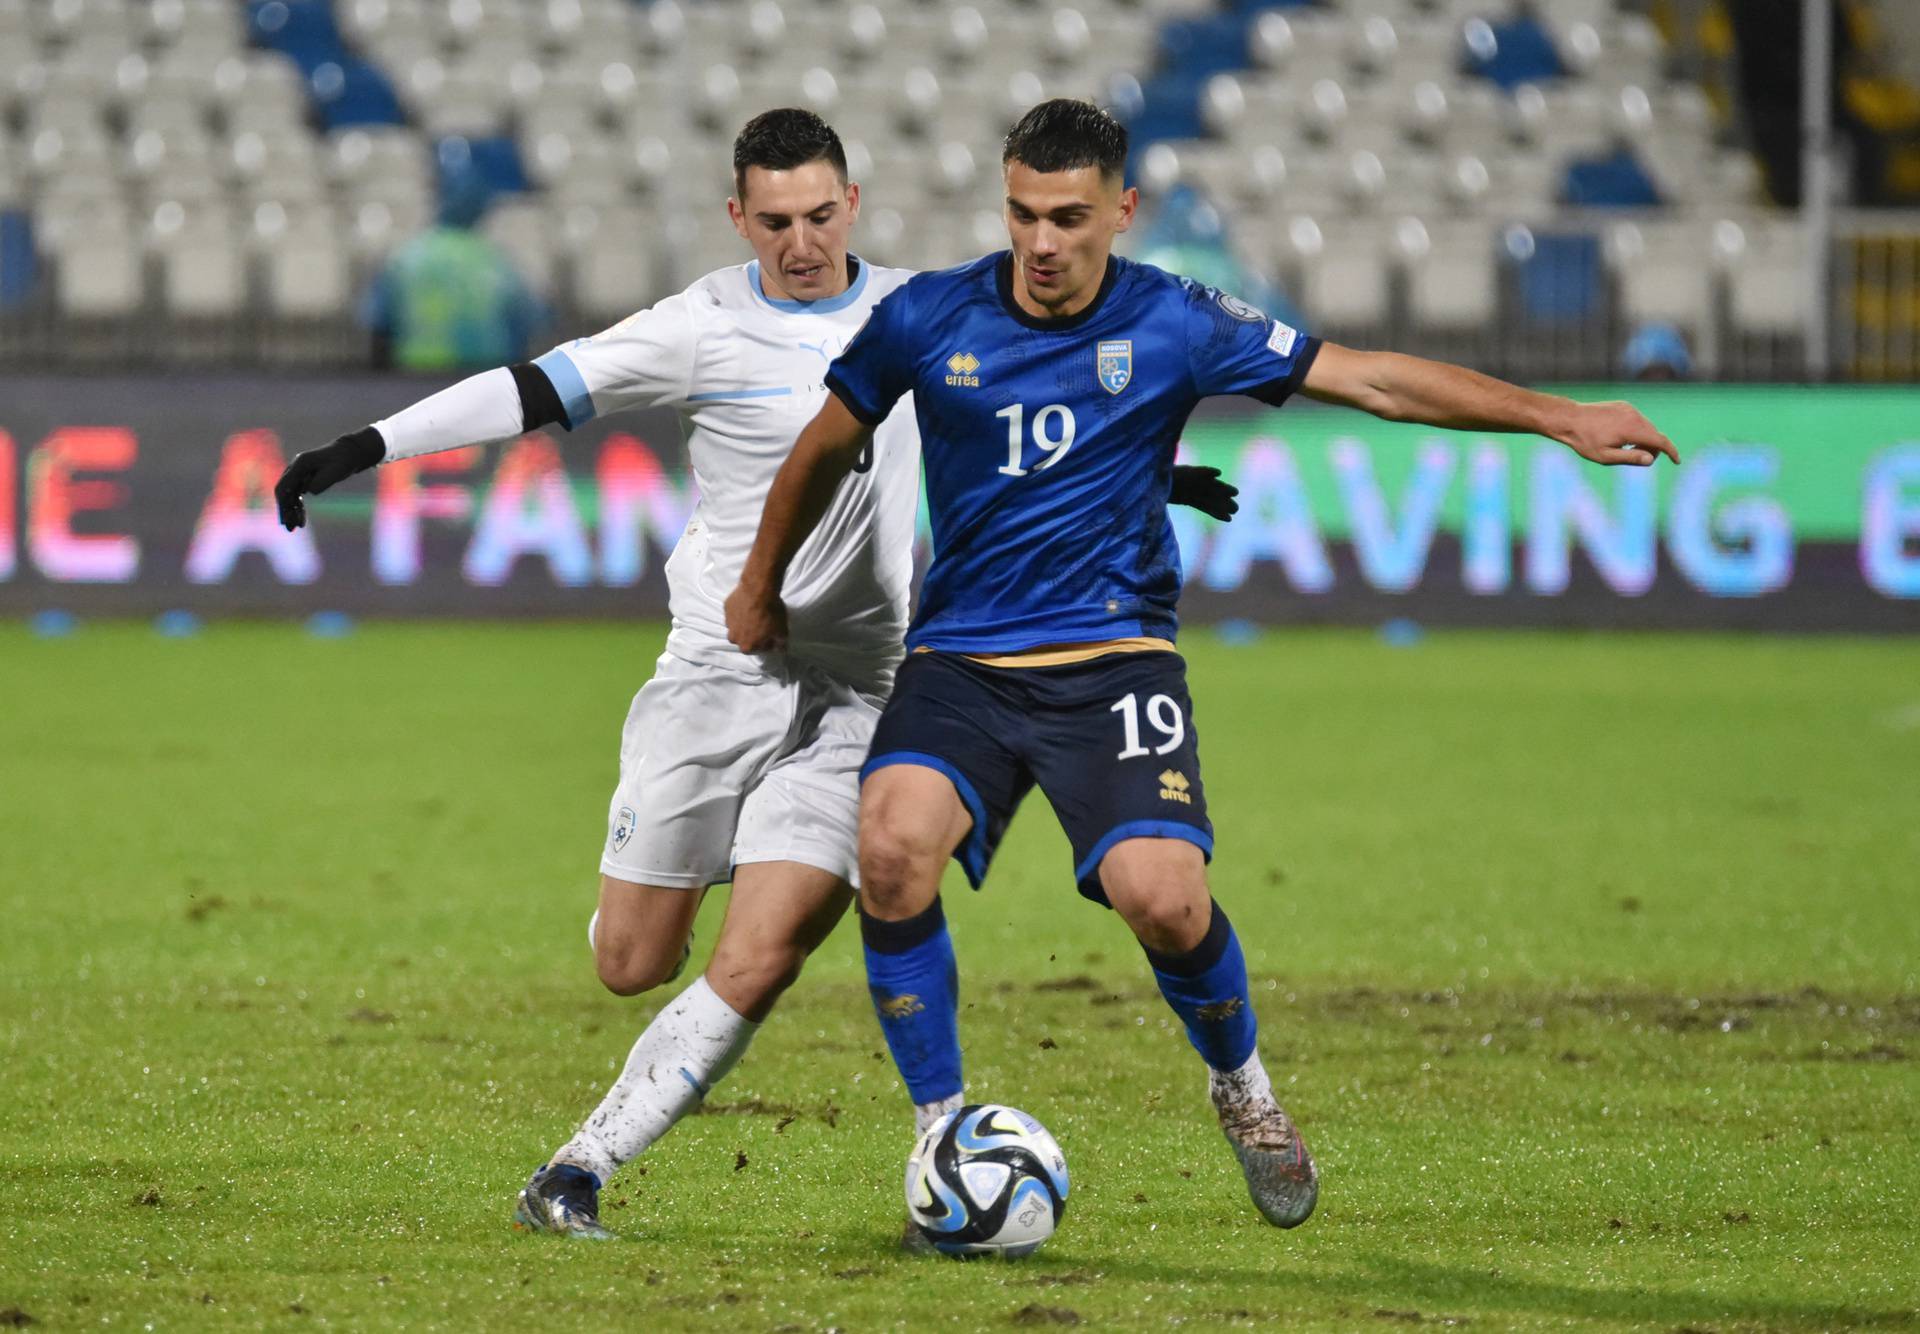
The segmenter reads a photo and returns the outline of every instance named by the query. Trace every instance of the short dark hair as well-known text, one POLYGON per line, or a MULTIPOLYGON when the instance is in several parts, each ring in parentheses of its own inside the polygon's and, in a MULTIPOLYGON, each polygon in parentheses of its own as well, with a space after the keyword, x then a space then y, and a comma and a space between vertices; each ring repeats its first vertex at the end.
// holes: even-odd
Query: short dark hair
POLYGON ((789 170, 817 160, 830 162, 843 184, 848 178, 846 154, 839 136, 821 117, 806 109, 786 107, 766 111, 750 119, 735 139, 733 149, 733 167, 737 197, 745 198, 746 169, 789 170))
POLYGON ((1087 101, 1061 98, 1042 102, 1028 111, 1006 136, 1003 148, 1003 166, 1018 162, 1038 172, 1051 173, 1096 166, 1106 178, 1123 175, 1128 154, 1129 138, 1127 129, 1108 112, 1087 101))

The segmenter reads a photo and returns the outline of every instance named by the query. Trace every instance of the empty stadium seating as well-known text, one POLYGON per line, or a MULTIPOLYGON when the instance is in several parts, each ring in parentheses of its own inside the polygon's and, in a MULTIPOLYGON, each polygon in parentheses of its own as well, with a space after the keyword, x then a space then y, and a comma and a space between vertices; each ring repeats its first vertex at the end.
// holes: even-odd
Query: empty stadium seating
POLYGON ((1091 96, 1134 118, 1149 217, 1159 190, 1185 183, 1221 203, 1241 260, 1287 292, 1315 325, 1350 336, 1447 339, 1550 311, 1598 331, 1580 373, 1605 372, 1620 322, 1659 318, 1700 334, 1781 334, 1802 318, 1788 234, 1760 203, 1758 172, 1697 88, 1671 79, 1655 25, 1620 0, 1541 0, 1526 14, 1508 0, 1341 0, 1260 8, 1178 0, 979 0, 952 6, 885 0, 0 0, 0 207, 30 220, 40 275, 26 302, 47 331, 43 351, 160 348, 185 356, 352 355, 351 321, 362 288, 394 245, 430 220, 449 153, 507 187, 486 226, 572 333, 614 318, 745 252, 723 220, 731 135, 750 113, 780 103, 812 106, 838 125, 869 194, 857 245, 878 259, 924 266, 956 261, 996 243, 997 141, 1021 109, 1048 95, 1091 96), (1514 226, 1531 236, 1588 238, 1577 317, 1539 266, 1563 263, 1561 244, 1508 245, 1514 226))

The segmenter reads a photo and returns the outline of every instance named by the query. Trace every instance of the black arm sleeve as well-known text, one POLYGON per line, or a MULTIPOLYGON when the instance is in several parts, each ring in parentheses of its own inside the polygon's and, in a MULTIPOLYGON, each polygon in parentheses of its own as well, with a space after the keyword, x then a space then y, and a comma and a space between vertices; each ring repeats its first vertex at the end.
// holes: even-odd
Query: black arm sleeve
POLYGON ((519 394, 523 417, 523 430, 532 431, 549 424, 559 424, 569 431, 572 427, 556 389, 544 371, 532 362, 512 364, 509 368, 519 394))

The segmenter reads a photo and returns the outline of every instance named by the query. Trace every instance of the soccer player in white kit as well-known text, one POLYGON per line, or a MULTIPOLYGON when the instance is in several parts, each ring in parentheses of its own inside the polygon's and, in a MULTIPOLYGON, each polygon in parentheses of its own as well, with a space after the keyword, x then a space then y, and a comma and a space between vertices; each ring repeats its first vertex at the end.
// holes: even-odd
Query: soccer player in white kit
MULTIPOLYGON (((382 462, 508 438, 555 423, 570 429, 625 407, 671 406, 679 410, 700 500, 667 565, 672 629, 653 676, 635 697, 623 731, 619 780, 610 804, 598 909, 589 930, 601 981, 618 995, 639 994, 674 978, 685 960, 704 890, 731 881, 728 909, 708 968, 652 1020, 602 1103, 521 1192, 514 1216, 519 1227, 604 1239, 597 1193, 617 1169, 664 1134, 731 1070, 778 999, 848 908, 857 871, 857 777, 903 650, 918 490, 918 435, 910 400, 891 413, 787 578, 791 635, 784 653, 746 656, 728 642, 723 606, 756 535, 765 494, 794 440, 826 399, 824 373, 878 301, 912 274, 862 263, 846 249, 861 199, 834 131, 811 112, 781 108, 753 118, 736 138, 730 219, 755 252, 753 263, 720 270, 602 333, 558 347, 534 362, 482 373, 291 462, 275 491, 287 527, 305 522, 302 497, 382 462)), ((1193 470, 1185 500, 1225 517, 1232 491, 1193 470)))

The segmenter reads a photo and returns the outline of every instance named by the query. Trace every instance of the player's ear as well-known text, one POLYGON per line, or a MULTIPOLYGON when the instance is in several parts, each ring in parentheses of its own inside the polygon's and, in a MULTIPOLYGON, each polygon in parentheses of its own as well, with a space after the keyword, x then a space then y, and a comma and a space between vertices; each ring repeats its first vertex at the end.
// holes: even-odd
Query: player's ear
POLYGON ((1124 232, 1129 230, 1138 207, 1139 197, 1137 187, 1127 187, 1122 191, 1118 202, 1119 214, 1115 232, 1124 232))
POLYGON ((861 196, 860 186, 857 182, 849 181, 845 187, 845 198, 849 225, 856 221, 858 216, 861 196))

